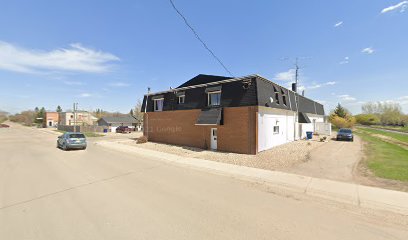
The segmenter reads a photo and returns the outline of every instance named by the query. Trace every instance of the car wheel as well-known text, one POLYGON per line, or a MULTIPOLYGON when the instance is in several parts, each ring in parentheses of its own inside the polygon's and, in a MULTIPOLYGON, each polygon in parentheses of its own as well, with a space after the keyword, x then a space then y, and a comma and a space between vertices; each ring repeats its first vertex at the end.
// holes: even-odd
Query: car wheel
POLYGON ((341 139, 337 138, 336 137, 336 141, 339 141, 341 139))
POLYGON ((64 151, 67 151, 68 149, 65 143, 63 143, 62 148, 64 151))
POLYGON ((83 150, 86 150, 87 147, 84 147, 83 150))
POLYGON ((354 142, 354 138, 353 139, 352 137, 351 142, 354 142))

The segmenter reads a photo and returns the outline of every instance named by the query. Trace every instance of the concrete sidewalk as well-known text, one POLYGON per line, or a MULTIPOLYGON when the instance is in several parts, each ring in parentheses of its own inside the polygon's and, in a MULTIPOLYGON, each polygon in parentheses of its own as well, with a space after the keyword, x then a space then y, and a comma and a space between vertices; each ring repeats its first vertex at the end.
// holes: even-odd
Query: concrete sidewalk
POLYGON ((408 193, 384 189, 365 186, 356 184, 304 176, 288 173, 253 168, 193 158, 188 158, 152 150, 143 149, 115 142, 107 141, 101 141, 94 143, 107 148, 129 153, 130 152, 162 160, 196 169, 204 169, 208 171, 243 179, 267 184, 275 189, 294 192, 320 198, 367 208, 381 210, 385 210, 408 216, 408 193))

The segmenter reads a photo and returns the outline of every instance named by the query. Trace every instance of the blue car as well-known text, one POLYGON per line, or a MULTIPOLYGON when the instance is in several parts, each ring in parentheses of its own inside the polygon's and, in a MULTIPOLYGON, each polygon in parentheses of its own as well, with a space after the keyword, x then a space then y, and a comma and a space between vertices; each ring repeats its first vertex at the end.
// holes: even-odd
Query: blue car
POLYGON ((354 139, 354 137, 351 129, 343 128, 339 129, 339 130, 337 134, 336 140, 338 141, 342 140, 353 141, 354 139))
POLYGON ((81 149, 85 150, 87 146, 86 136, 82 133, 72 132, 67 132, 62 135, 58 137, 57 143, 57 147, 63 149, 63 150, 76 149, 81 149))

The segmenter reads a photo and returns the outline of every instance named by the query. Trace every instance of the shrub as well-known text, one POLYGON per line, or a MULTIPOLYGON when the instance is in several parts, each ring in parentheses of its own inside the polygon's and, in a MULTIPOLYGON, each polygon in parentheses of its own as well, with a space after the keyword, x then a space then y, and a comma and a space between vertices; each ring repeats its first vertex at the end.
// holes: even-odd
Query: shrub
POLYGON ((136 142, 138 144, 147 143, 148 142, 148 138, 145 136, 141 136, 143 137, 139 137, 136 142))
POLYGON ((356 121, 354 117, 351 116, 347 116, 346 118, 343 118, 335 115, 330 117, 330 121, 335 127, 340 128, 352 128, 354 125, 356 121))
POLYGON ((377 115, 373 114, 360 114, 355 116, 357 124, 358 123, 364 125, 375 125, 380 124, 380 119, 377 115))

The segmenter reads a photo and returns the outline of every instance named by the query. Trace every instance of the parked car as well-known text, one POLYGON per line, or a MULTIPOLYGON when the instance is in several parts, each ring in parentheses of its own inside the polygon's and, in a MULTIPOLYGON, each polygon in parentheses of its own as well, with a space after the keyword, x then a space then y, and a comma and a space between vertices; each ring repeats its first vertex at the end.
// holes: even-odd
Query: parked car
POLYGON ((132 129, 128 128, 130 127, 124 126, 120 126, 116 128, 116 133, 131 133, 132 129))
POLYGON ((57 143, 57 147, 64 149, 62 150, 77 149, 81 149, 85 150, 87 146, 86 136, 82 133, 74 132, 67 132, 62 135, 58 137, 57 143))
POLYGON ((0 128, 9 128, 10 126, 6 124, 0 124, 0 128))
POLYGON ((336 140, 338 141, 343 140, 353 141, 354 139, 354 137, 351 129, 343 128, 339 129, 339 130, 337 134, 336 140))

